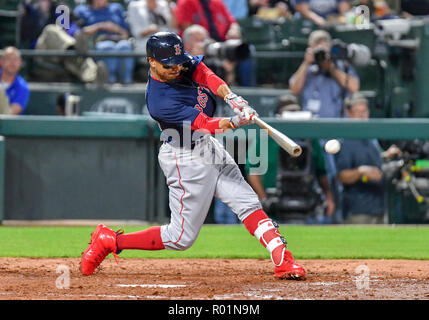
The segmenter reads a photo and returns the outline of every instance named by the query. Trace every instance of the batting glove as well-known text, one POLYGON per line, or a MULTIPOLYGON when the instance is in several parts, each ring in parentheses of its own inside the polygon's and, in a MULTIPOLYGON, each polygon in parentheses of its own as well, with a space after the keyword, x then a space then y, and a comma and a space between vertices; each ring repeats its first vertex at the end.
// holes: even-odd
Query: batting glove
POLYGON ((224 99, 226 103, 230 106, 235 113, 238 114, 244 109, 242 108, 251 108, 246 100, 245 100, 240 96, 235 95, 237 94, 231 93, 227 95, 226 95, 224 99))
POLYGON ((247 112, 250 116, 255 117, 255 116, 257 117, 259 116, 257 112, 252 107, 248 106, 249 107, 244 107, 242 111, 247 112))
POLYGON ((229 119, 231 126, 235 129, 248 124, 254 123, 254 117, 253 115, 249 115, 247 112, 243 111, 232 117, 229 119))

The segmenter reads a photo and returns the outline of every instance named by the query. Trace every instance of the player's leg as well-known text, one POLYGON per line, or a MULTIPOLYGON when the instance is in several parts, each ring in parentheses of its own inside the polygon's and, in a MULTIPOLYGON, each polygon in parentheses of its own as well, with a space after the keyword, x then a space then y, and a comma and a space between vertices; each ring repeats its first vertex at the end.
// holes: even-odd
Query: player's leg
POLYGON ((171 214, 170 224, 162 226, 160 230, 163 243, 166 249, 173 250, 185 250, 192 246, 198 235, 208 213, 216 186, 218 172, 214 166, 206 163, 193 155, 198 154, 200 149, 206 148, 207 141, 205 140, 193 150, 175 148, 165 144, 161 148, 159 156, 159 161, 164 174, 167 178, 167 184, 169 188, 169 203, 171 214))
POLYGON ((270 253, 273 262, 275 266, 275 276, 281 278, 304 279, 306 274, 304 269, 294 261, 293 257, 290 251, 286 250, 286 241, 280 233, 278 227, 266 214, 262 209, 262 207, 256 194, 250 186, 244 179, 237 165, 232 158, 228 159, 229 156, 224 148, 226 161, 221 169, 216 188, 215 195, 222 201, 227 204, 243 223, 251 235, 254 235, 270 253))
POLYGON ((92 234, 90 243, 86 251, 82 254, 81 263, 81 272, 85 275, 92 274, 109 253, 117 254, 124 249, 157 250, 167 249, 174 250, 185 250, 193 244, 199 233, 210 207, 216 185, 218 172, 214 167, 189 157, 188 152, 164 144, 160 149, 159 160, 162 169, 167 179, 168 184, 171 215, 171 219, 169 225, 157 226, 133 233, 125 234, 121 231, 115 232, 109 228, 100 224, 92 234))

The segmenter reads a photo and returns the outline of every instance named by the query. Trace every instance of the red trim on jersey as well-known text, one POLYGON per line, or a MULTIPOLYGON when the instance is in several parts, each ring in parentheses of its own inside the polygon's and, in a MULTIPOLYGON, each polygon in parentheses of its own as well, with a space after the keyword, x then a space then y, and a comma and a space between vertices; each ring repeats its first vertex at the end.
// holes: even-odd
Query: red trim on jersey
POLYGON ((195 70, 193 74, 193 80, 200 84, 209 88, 212 93, 217 94, 217 91, 220 85, 225 84, 227 84, 219 77, 209 68, 202 62, 200 62, 195 70))
POLYGON ((217 130, 218 131, 221 130, 219 126, 219 123, 222 118, 215 118, 209 117, 202 112, 200 112, 193 122, 191 126, 191 130, 198 130, 200 129, 209 131, 211 134, 215 134, 217 130))

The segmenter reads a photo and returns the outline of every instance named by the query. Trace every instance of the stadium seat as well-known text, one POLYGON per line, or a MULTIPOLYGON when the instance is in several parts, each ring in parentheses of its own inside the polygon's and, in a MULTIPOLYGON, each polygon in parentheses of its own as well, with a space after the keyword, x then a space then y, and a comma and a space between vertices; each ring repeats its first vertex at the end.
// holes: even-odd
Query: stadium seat
POLYGON ((18 10, 6 10, 0 9, 0 48, 12 45, 17 46, 17 38, 18 28, 17 22, 18 16, 18 10))
POLYGON ((260 46, 265 46, 271 44, 275 44, 275 34, 273 24, 264 21, 258 18, 254 17, 238 20, 241 27, 243 40, 251 44, 255 45, 256 49, 258 50, 260 46))

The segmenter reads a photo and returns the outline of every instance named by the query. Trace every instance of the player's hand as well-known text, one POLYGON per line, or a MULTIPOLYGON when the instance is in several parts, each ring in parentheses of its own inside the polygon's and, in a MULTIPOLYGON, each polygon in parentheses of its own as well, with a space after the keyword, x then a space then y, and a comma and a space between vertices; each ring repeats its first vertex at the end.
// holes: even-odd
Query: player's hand
POLYGON ((249 124, 254 123, 254 117, 253 115, 249 115, 247 112, 243 111, 230 118, 230 123, 232 128, 235 129, 249 124))
POLYGON ((251 116, 253 117, 257 117, 259 116, 257 112, 252 107, 248 106, 249 107, 244 107, 242 110, 242 111, 247 113, 251 116))
POLYGON ((231 94, 226 95, 224 99, 226 103, 230 106, 235 113, 238 114, 246 107, 247 108, 251 108, 246 100, 245 100, 240 96, 239 96, 234 93, 229 93, 231 94))

